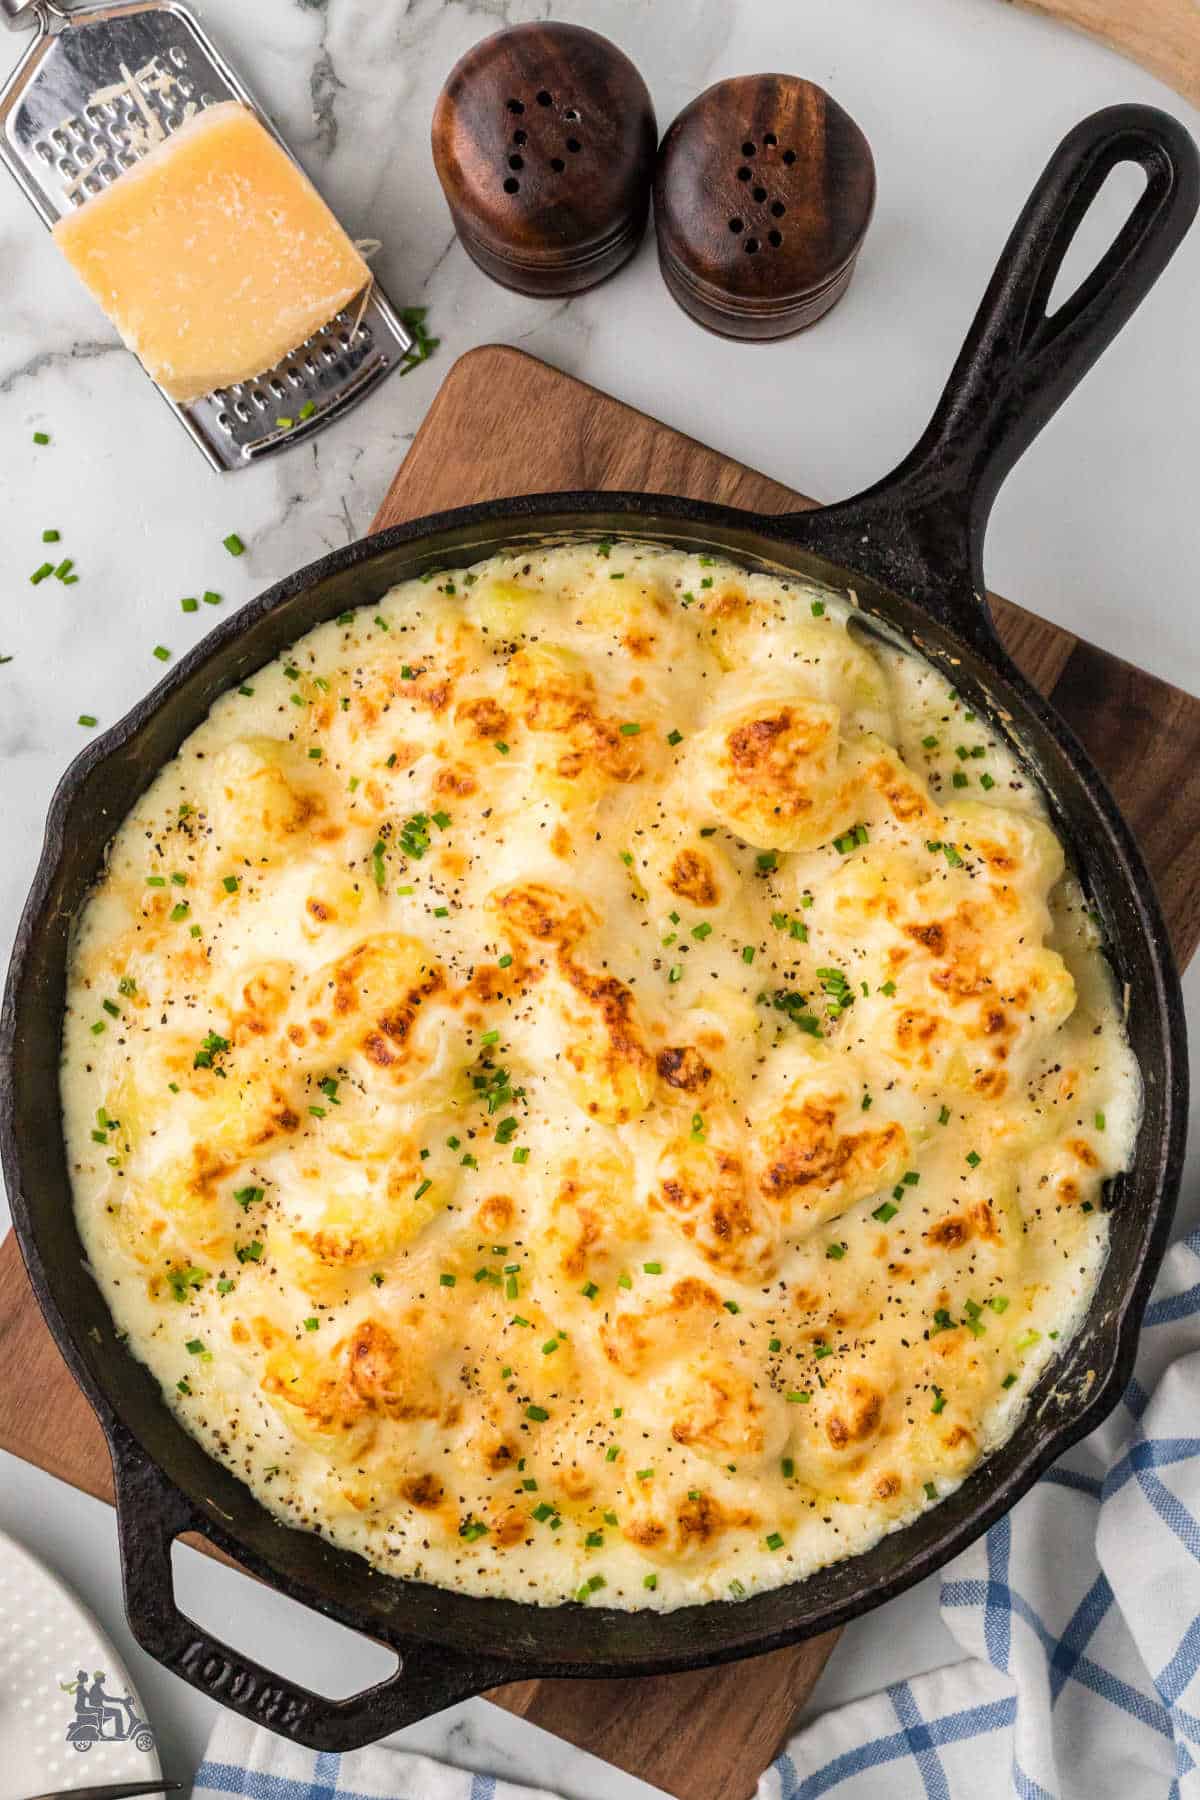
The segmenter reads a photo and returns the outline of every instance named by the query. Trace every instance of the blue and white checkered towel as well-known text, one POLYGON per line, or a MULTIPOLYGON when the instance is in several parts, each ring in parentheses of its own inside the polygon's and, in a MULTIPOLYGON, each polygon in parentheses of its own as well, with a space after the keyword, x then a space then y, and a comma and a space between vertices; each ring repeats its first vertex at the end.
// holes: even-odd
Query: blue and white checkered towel
POLYGON ((941 1579, 941 1614, 969 1659, 833 1711, 797 1736, 761 1780, 757 1800, 1010 1800, 1200 1800, 1200 1232, 1170 1251, 1146 1315, 1134 1380, 1111 1419, 1061 1460, 987 1537, 947 1567, 941 1579))
POLYGON ((192 1790, 192 1800, 228 1800, 228 1796, 243 1796, 250 1800, 554 1800, 544 1790, 503 1782, 492 1776, 456 1769, 424 1757, 384 1748, 372 1748, 342 1755, 320 1753, 294 1746, 273 1733, 223 1712, 215 1727, 192 1790))
MULTIPOLYGON (((757 1800, 1022 1800, 1200 1800, 1200 1231, 1170 1251, 1145 1319, 1135 1378, 1112 1418, 1055 1466, 987 1537, 945 1569, 941 1584, 941 1612, 968 1659, 828 1713, 795 1738, 760 1781, 757 1800)), ((240 1794, 255 1800, 539 1800, 535 1792, 387 1749, 318 1757, 225 1713, 216 1728, 193 1792, 197 1800, 240 1794)))

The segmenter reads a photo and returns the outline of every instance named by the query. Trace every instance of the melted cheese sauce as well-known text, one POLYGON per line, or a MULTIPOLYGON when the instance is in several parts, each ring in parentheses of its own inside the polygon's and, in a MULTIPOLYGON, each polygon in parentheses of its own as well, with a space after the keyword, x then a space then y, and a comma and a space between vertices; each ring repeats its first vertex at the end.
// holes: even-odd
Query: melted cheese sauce
POLYGON ((407 1577, 542 1604, 576 1597, 631 1609, 742 1597, 862 1550, 945 1495, 1013 1428, 1031 1384, 1081 1322, 1106 1251, 1102 1184, 1129 1161, 1140 1087, 1095 929, 1039 800, 1010 753, 923 662, 863 637, 845 600, 825 590, 646 545, 605 543, 508 557, 396 589, 383 603, 322 626, 217 704, 121 827, 78 928, 65 1030, 63 1099, 80 1229, 116 1322, 188 1428, 276 1513, 407 1577))

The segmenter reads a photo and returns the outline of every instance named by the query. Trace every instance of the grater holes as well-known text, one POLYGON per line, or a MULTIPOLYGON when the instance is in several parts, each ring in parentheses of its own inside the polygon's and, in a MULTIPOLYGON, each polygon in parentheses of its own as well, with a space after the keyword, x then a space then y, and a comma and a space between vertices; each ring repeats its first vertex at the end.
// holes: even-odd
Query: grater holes
POLYGON ((535 97, 538 105, 544 108, 550 107, 553 103, 553 98, 549 91, 543 89, 538 92, 535 97))
POLYGON ((176 69, 183 69, 187 63, 186 51, 180 46, 174 46, 168 52, 169 59, 176 69))
POLYGON ((761 186, 757 186, 752 190, 754 200, 760 204, 767 199, 767 190, 761 186))
POLYGON ((519 129, 514 132, 512 141, 518 148, 523 147, 528 143, 528 133, 522 129, 519 129))
POLYGON ((572 107, 566 109, 563 114, 564 120, 569 123, 574 123, 579 121, 581 116, 577 108, 572 107))
POLYGON ((523 114, 525 110, 524 103, 516 98, 509 98, 506 104, 507 110, 514 115, 518 115, 523 114))
POLYGON ((757 254, 761 246, 757 237, 751 236, 746 239, 744 245, 744 249, 749 255, 757 254))
POLYGON ((556 173, 560 173, 564 172, 566 165, 564 160, 560 157, 555 157, 550 160, 550 168, 556 173))
POLYGON ((782 218, 786 213, 786 207, 781 201, 777 200, 772 202, 770 210, 772 215, 776 218, 782 218))
POLYGON ((797 159, 795 150, 788 149, 783 152, 782 160, 786 165, 790 166, 794 165, 797 159))
POLYGON ((508 159, 508 164, 509 168, 515 171, 521 171, 524 167, 524 160, 522 156, 518 154, 513 154, 508 159))
POLYGON ((737 171, 737 179, 744 183, 749 182, 752 178, 752 172, 747 166, 741 166, 737 171))
POLYGON ((210 93, 201 94, 200 105, 204 109, 212 106, 218 104, 217 97, 210 93))
POLYGON ((763 136, 763 143, 764 147, 775 147, 778 142, 777 135, 773 132, 766 132, 763 136))
POLYGON ((503 186, 505 192, 511 195, 518 193, 520 188, 520 183, 513 177, 511 176, 504 181, 503 186))
POLYGON ((768 234, 768 242, 772 247, 777 248, 781 247, 783 240, 781 232, 777 229, 771 229, 768 234))
POLYGON ((728 224, 730 231, 736 235, 741 233, 744 228, 744 222, 740 217, 734 216, 729 219, 728 224))
POLYGON ((34 146, 36 154, 47 164, 52 163, 54 159, 54 152, 50 145, 44 140, 39 140, 34 146))
POLYGON ((569 153, 576 154, 580 152, 582 148, 581 142, 577 138, 571 137, 566 140, 566 148, 569 153))

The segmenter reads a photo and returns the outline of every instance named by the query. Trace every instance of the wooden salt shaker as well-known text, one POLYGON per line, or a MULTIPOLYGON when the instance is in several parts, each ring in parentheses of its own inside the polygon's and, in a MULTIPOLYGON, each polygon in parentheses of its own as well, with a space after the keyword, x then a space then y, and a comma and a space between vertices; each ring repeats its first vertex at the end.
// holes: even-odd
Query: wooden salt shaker
POLYGON ((715 332, 742 339, 772 339, 796 332, 825 314, 846 291, 875 203, 875 172, 870 146, 858 126, 830 95, 814 84, 790 75, 767 74, 725 80, 709 88, 678 115, 659 151, 654 192, 660 267, 673 296, 692 317, 715 332))
POLYGON ((596 285, 625 263, 637 247, 647 219, 658 128, 649 92, 632 62, 609 40, 579 25, 528 23, 498 32, 470 49, 453 68, 436 103, 432 131, 434 163, 463 247, 483 271, 504 286, 535 296, 571 294, 596 285))

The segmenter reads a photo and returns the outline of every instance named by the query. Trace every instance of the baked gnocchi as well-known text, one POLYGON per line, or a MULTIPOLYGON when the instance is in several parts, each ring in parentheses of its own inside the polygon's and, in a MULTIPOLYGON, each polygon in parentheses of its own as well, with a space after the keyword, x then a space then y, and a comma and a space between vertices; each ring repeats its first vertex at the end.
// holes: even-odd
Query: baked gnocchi
POLYGON ((858 630, 852 596, 650 544, 602 542, 511 554, 398 588, 381 603, 327 622, 219 702, 126 818, 75 930, 61 1087, 80 1231, 117 1325, 189 1430, 275 1513, 406 1577, 524 1601, 657 1608, 742 1597, 858 1552, 944 1497, 1013 1427, 1032 1383, 1080 1323, 1106 1252, 1104 1184, 1129 1161, 1140 1088, 1097 930, 1034 785, 984 717, 973 716, 933 667, 858 630))

